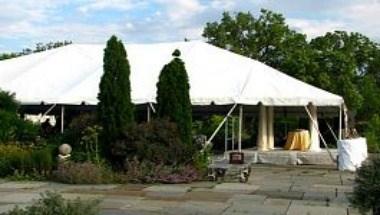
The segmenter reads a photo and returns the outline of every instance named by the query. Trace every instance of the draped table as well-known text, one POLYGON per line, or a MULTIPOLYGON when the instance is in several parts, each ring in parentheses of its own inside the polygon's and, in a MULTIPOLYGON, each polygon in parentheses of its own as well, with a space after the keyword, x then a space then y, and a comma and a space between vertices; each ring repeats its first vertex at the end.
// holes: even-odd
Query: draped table
POLYGON ((284 149, 289 150, 293 150, 308 151, 310 147, 310 135, 308 130, 303 130, 299 129, 291 132, 288 132, 286 144, 285 143, 284 149))

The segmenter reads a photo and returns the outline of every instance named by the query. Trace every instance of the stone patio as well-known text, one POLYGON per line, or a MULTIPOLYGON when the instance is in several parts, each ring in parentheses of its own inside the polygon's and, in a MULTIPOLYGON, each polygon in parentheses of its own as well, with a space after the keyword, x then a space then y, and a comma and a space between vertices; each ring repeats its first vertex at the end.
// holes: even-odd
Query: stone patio
POLYGON ((65 198, 71 199, 75 198, 90 199, 94 198, 102 200, 101 206, 103 215, 130 214, 208 214, 233 214, 238 215, 243 214, 274 215, 272 214, 302 215, 327 214, 337 215, 360 214, 355 210, 349 207, 347 197, 352 191, 354 174, 346 172, 339 172, 331 168, 323 168, 315 166, 291 167, 280 167, 260 165, 254 165, 248 183, 244 184, 234 183, 196 182, 192 184, 168 185, 137 185, 133 184, 123 185, 69 185, 47 182, 18 182, 0 181, 0 213, 7 211, 17 205, 22 207, 32 203, 33 199, 39 198, 39 193, 48 190, 54 190, 63 194, 65 198))

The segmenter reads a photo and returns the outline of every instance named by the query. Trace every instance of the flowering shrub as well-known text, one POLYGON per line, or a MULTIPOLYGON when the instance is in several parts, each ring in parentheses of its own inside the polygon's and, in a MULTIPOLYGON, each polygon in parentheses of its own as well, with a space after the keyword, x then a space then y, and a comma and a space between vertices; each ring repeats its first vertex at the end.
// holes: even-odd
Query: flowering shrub
POLYGON ((66 162, 58 165, 57 170, 53 172, 53 179, 59 182, 71 184, 96 184, 109 183, 112 179, 112 172, 103 166, 94 164, 90 162, 78 163, 70 162, 66 162))
POLYGON ((189 165, 176 167, 172 166, 166 166, 161 164, 157 165, 149 161, 143 161, 141 162, 135 158, 127 161, 126 164, 127 171, 126 172, 123 179, 128 182, 143 183, 190 183, 196 180, 198 180, 200 175, 195 167, 189 165))

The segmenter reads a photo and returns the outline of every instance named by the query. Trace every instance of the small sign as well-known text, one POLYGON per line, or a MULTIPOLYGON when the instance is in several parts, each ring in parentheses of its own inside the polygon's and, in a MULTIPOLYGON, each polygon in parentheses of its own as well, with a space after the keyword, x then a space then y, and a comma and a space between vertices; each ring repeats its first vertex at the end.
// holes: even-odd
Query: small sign
POLYGON ((244 164, 244 153, 240 152, 232 152, 228 155, 230 155, 230 164, 244 164))

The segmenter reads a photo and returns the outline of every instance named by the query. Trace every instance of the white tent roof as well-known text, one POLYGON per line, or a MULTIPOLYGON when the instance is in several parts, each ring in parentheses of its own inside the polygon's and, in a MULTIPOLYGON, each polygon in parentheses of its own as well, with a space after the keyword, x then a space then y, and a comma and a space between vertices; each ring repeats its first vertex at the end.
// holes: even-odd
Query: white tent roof
MULTIPOLYGON (((191 87, 190 93, 192 105, 208 105, 212 103, 219 105, 237 103, 242 104, 255 105, 261 102, 265 105, 282 106, 304 106, 310 102, 318 106, 337 106, 343 103, 343 98, 295 79, 257 61, 199 41, 192 42, 182 42, 151 44, 127 44, 126 48, 131 68, 131 78, 132 99, 135 104, 155 102, 156 92, 156 85, 161 68, 172 59, 172 52, 176 49, 180 50, 188 73, 191 87)), ((97 104, 98 85, 103 72, 102 63, 104 45, 84 44, 73 44, 68 46, 7 60, 0 61, 0 88, 9 91, 16 93, 16 98, 25 104, 33 104, 43 102, 48 103, 79 104, 84 101, 88 104, 97 104)))

